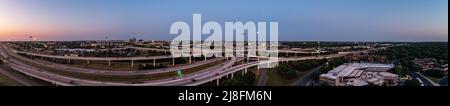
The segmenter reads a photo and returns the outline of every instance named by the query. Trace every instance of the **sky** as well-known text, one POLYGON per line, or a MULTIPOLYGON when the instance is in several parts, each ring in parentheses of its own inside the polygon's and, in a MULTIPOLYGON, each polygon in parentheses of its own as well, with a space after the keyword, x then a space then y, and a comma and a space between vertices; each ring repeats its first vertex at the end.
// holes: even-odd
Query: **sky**
POLYGON ((81 40, 101 40, 106 39, 123 40, 133 38, 148 40, 171 40, 177 36, 169 34, 171 24, 177 21, 184 21, 191 24, 193 12, 202 14, 202 22, 215 21, 220 23, 224 29, 224 22, 246 22, 250 21, 257 22, 279 22, 279 39, 285 41, 448 41, 448 0, 0 0, 0 40, 30 40, 28 36, 34 36, 39 40, 62 40, 66 41, 81 40))

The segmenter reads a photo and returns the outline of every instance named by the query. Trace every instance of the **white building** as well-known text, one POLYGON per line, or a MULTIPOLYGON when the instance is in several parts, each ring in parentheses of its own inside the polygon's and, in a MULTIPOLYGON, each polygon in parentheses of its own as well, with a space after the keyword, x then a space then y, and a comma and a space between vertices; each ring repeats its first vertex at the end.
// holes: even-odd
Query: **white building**
POLYGON ((338 86, 364 86, 373 85, 384 86, 382 85, 389 86, 396 86, 398 83, 398 75, 392 73, 386 72, 389 70, 395 67, 393 64, 384 64, 364 63, 347 63, 333 69, 327 73, 325 74, 320 75, 320 81, 329 85, 338 86))

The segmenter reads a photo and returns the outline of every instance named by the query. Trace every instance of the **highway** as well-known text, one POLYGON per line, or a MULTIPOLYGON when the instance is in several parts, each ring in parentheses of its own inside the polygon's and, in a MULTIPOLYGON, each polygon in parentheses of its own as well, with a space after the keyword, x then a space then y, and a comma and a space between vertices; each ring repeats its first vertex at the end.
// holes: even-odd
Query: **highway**
MULTIPOLYGON (((142 50, 157 51, 164 52, 170 52, 170 50, 162 49, 153 48, 137 47, 128 46, 124 48, 129 48, 133 49, 142 50)), ((297 51, 289 50, 280 50, 277 52, 282 53, 297 53, 301 54, 302 53, 320 53, 315 51, 313 52, 297 51)), ((200 51, 202 50, 197 50, 200 51)))
POLYGON ((147 75, 163 73, 178 71, 176 70, 181 69, 183 70, 196 67, 207 64, 213 62, 214 62, 226 59, 224 58, 215 58, 204 61, 200 61, 185 65, 174 67, 170 67, 158 69, 143 70, 131 71, 119 71, 109 70, 91 69, 69 66, 62 64, 50 62, 37 61, 18 55, 14 53, 8 52, 8 50, 2 50, 7 52, 2 52, 2 53, 7 54, 14 57, 19 58, 22 60, 24 60, 32 62, 35 64, 40 64, 38 65, 46 66, 57 69, 62 71, 66 71, 79 73, 88 74, 98 75, 119 76, 128 76, 143 75, 147 75))
POLYGON ((145 86, 148 85, 152 84, 151 85, 170 86, 175 86, 186 85, 184 86, 191 84, 189 83, 194 83, 199 81, 201 82, 205 80, 209 80, 207 79, 212 77, 210 76, 217 76, 222 70, 226 70, 228 68, 232 67, 235 62, 237 61, 241 61, 242 59, 243 58, 238 59, 233 57, 228 61, 219 65, 214 66, 195 73, 189 74, 184 76, 180 78, 173 79, 162 81, 163 80, 155 81, 149 81, 142 84, 140 84, 145 86))
POLYGON ((128 46, 124 48, 138 49, 136 50, 143 50, 156 51, 166 52, 170 52, 170 50, 162 49, 151 48, 137 47, 128 46))
POLYGON ((313 59, 317 59, 330 58, 342 56, 353 53, 361 53, 359 52, 349 52, 347 53, 335 54, 324 56, 315 56, 295 58, 280 58, 274 61, 272 60, 257 61, 239 65, 232 67, 235 62, 243 59, 239 59, 233 58, 221 64, 213 66, 209 68, 193 73, 184 76, 180 78, 170 78, 158 80, 145 81, 141 83, 134 84, 130 83, 125 83, 107 82, 88 80, 73 78, 56 74, 35 68, 10 58, 8 65, 13 69, 30 76, 52 83, 56 85, 69 86, 79 85, 92 86, 168 86, 175 85, 190 86, 194 86, 198 85, 219 79, 223 77, 244 69, 259 65, 261 65, 273 62, 280 62, 295 61, 313 59))
POLYGON ((211 70, 215 70, 220 68, 224 69, 232 66, 236 60, 236 58, 232 58, 232 59, 216 66, 184 76, 180 78, 170 78, 159 80, 146 81, 138 84, 124 83, 107 82, 88 80, 73 78, 56 74, 51 73, 44 70, 39 70, 41 69, 34 68, 28 65, 12 59, 9 59, 7 64, 13 69, 18 71, 29 76, 43 80, 51 83, 56 85, 67 86, 83 85, 84 86, 162 86, 177 85, 181 84, 190 83, 194 78, 194 80, 205 75, 206 74, 210 74, 211 70))
POLYGON ((265 69, 261 69, 260 72, 260 77, 258 81, 257 86, 266 86, 267 80, 267 71, 269 70, 265 69))
POLYGON ((433 82, 429 79, 424 76, 418 72, 409 72, 412 78, 417 79, 422 81, 419 82, 422 82, 423 86, 438 86, 440 85, 433 82))
POLYGON ((439 84, 442 86, 448 86, 448 77, 449 76, 445 77, 439 80, 439 84))
POLYGON ((311 83, 313 82, 310 82, 314 80, 314 74, 320 73, 319 72, 318 73, 319 69, 323 67, 323 65, 320 66, 310 70, 312 72, 310 72, 303 77, 304 78, 299 79, 291 85, 294 86, 307 86, 311 83))
POLYGON ((21 84, 25 85, 26 86, 42 86, 46 84, 43 84, 43 83, 39 81, 36 81, 33 79, 30 78, 32 77, 26 76, 20 73, 13 70, 9 69, 9 67, 8 67, 3 64, 4 65, 0 65, 0 73, 16 81, 21 84))
POLYGON ((10 50, 17 54, 18 53, 35 56, 42 57, 50 58, 61 59, 79 60, 83 60, 98 61, 129 61, 133 60, 134 61, 143 60, 147 60, 170 59, 175 58, 171 56, 154 56, 136 57, 85 57, 67 56, 60 56, 52 55, 42 54, 26 52, 14 50, 10 50))

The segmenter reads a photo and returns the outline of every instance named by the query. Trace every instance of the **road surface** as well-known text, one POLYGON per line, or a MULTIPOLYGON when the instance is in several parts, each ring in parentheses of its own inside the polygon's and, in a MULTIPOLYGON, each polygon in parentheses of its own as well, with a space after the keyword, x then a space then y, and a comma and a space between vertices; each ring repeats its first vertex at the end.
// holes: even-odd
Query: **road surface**
POLYGON ((293 83, 292 86, 308 86, 314 79, 314 74, 318 73, 319 69, 320 69, 324 66, 322 65, 320 66, 310 70, 312 72, 310 72, 302 78, 293 83))
POLYGON ((42 80, 47 81, 56 85, 71 86, 77 85, 94 86, 104 86, 102 85, 109 86, 171 86, 175 85, 190 86, 194 86, 213 81, 214 80, 219 79, 225 76, 231 75, 236 72, 248 68, 255 66, 267 64, 267 63, 289 61, 294 61, 314 59, 320 59, 338 57, 353 53, 361 53, 359 52, 347 52, 349 53, 335 54, 323 56, 315 56, 295 58, 281 58, 277 60, 268 60, 252 62, 232 67, 235 62, 243 59, 241 58, 234 58, 221 64, 216 65, 206 69, 190 74, 184 76, 180 78, 170 78, 158 80, 146 81, 137 84, 125 83, 107 82, 79 79, 60 75, 45 71, 28 65, 14 59, 10 58, 8 63, 11 68, 20 72, 24 74, 38 78, 42 80))
POLYGON ((421 80, 421 82, 422 82, 424 86, 436 86, 432 81, 428 79, 424 76, 422 75, 418 72, 409 72, 412 78, 421 80))
POLYGON ((267 78, 267 71, 269 70, 265 69, 261 69, 259 70, 261 75, 260 74, 260 78, 258 82, 257 86, 266 86, 267 78))
POLYGON ((35 81, 35 79, 32 79, 29 77, 17 72, 10 69, 6 66, 3 64, 1 65, 0 66, 0 73, 13 80, 17 81, 17 82, 26 86, 39 86, 44 85, 43 83, 39 81, 35 81))
POLYGON ((19 53, 29 55, 41 57, 50 58, 60 59, 64 59, 69 60, 67 59, 74 60, 78 60, 101 61, 130 61, 147 60, 170 59, 175 58, 171 56, 154 56, 136 57, 85 57, 67 56, 60 56, 52 55, 42 54, 26 52, 21 51, 11 50, 11 51, 15 53, 19 53))

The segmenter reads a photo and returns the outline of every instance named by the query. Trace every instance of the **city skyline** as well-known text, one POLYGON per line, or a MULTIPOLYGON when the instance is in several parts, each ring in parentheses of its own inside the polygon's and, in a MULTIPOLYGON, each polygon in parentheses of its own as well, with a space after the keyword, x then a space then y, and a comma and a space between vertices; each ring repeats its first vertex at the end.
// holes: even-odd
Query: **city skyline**
POLYGON ((216 21, 221 23, 231 21, 276 21, 280 23, 279 33, 280 41, 448 41, 448 0, 442 0, 357 0, 345 0, 341 1, 329 0, 305 0, 284 2, 278 2, 274 0, 248 1, 223 0, 219 1, 192 1, 172 0, 168 1, 158 0, 153 1, 137 0, 132 1, 124 0, 98 0, 94 1, 84 0, 68 1, 36 0, 1 0, 0 6, 0 41, 11 40, 19 40, 28 41, 30 36, 34 36, 41 40, 49 41, 54 40, 62 41, 85 40, 103 40, 107 38, 111 40, 123 40, 134 38, 149 40, 170 40, 177 36, 168 34, 170 26, 173 22, 180 21, 192 22, 192 13, 201 13, 204 17, 203 22, 216 21))

